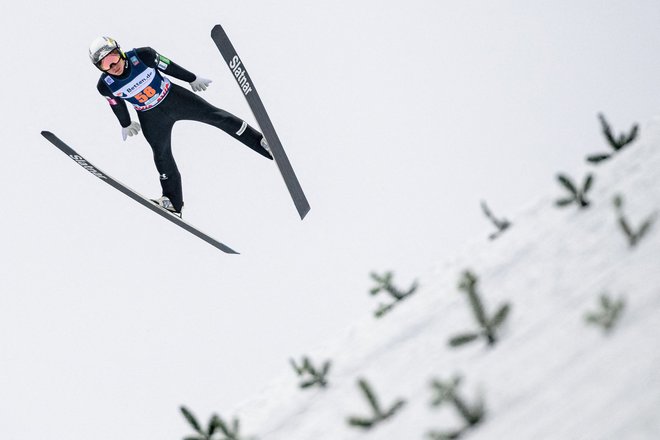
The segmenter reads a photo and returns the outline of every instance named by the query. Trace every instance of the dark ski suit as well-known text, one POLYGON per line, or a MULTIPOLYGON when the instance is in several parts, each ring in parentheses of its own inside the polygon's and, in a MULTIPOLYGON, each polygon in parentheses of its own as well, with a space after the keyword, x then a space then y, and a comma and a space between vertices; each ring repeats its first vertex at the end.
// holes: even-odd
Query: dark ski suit
POLYGON ((270 155, 260 144, 262 134, 234 115, 212 105, 194 93, 171 82, 159 72, 163 72, 183 81, 192 82, 197 78, 194 74, 179 66, 149 47, 142 47, 126 52, 125 69, 121 76, 115 76, 103 73, 97 84, 97 89, 108 101, 122 127, 129 127, 131 121, 125 101, 129 101, 137 112, 143 133, 153 151, 155 164, 159 174, 163 195, 168 197, 176 210, 180 212, 184 205, 181 178, 172 153, 171 142, 171 131, 175 122, 181 120, 194 120, 215 126, 265 157, 271 159, 270 155))

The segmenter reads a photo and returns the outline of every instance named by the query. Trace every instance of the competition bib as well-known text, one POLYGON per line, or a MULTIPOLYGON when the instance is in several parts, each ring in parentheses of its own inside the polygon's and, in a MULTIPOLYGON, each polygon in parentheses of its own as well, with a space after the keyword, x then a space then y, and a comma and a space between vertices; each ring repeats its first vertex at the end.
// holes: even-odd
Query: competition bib
POLYGON ((114 95, 131 103, 136 111, 146 111, 158 105, 167 95, 171 86, 169 79, 161 75, 159 71, 153 68, 146 66, 137 56, 134 50, 126 52, 127 59, 130 66, 130 73, 127 78, 120 79, 110 75, 104 75, 104 80, 114 95))

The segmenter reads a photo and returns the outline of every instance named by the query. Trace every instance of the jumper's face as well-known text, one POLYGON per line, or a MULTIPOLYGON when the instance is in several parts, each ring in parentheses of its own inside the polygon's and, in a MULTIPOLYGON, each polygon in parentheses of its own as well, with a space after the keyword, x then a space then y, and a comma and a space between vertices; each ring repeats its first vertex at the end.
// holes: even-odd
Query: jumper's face
POLYGON ((99 63, 99 68, 103 71, 109 74, 114 76, 118 76, 123 73, 125 64, 124 60, 116 49, 104 57, 99 63))

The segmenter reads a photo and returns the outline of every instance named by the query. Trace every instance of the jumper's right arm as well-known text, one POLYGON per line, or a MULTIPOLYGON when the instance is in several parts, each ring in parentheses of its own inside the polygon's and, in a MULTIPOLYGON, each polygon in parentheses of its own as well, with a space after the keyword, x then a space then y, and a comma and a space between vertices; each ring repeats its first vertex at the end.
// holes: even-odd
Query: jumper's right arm
POLYGON ((131 125, 131 119, 129 114, 128 109, 124 100, 114 97, 112 93, 102 79, 99 79, 97 86, 99 93, 106 98, 113 112, 117 118, 121 126, 125 128, 131 125))

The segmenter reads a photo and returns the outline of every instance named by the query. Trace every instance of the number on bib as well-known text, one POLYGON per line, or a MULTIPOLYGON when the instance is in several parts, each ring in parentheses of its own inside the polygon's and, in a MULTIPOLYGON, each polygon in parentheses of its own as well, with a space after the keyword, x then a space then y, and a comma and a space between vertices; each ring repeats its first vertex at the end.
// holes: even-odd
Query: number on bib
POLYGON ((146 102, 152 97, 156 94, 156 92, 151 86, 147 86, 142 92, 134 96, 140 103, 144 103, 146 102))

